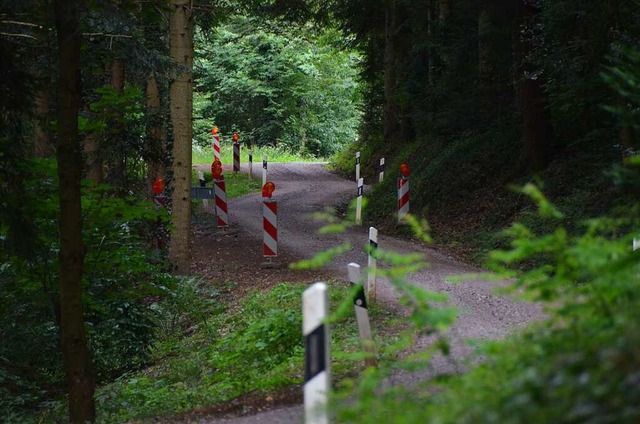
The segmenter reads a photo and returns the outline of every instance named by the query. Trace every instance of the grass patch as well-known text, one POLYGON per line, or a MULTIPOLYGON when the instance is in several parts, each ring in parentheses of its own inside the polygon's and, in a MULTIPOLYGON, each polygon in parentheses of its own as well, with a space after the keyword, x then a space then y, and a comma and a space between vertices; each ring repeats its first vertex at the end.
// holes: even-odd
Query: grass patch
MULTIPOLYGON (((244 173, 224 172, 223 175, 224 175, 227 198, 232 198, 256 192, 261 190, 261 182, 260 177, 256 175, 250 180, 248 174, 244 173)), ((207 187, 212 187, 212 180, 210 172, 204 172, 205 183, 207 187)), ((192 181, 194 186, 199 185, 197 171, 194 167, 192 170, 192 181)), ((194 199, 193 202, 201 202, 200 200, 194 199)))
MULTIPOLYGON (((285 148, 264 146, 261 147, 255 146, 252 148, 253 154, 254 171, 257 172, 262 163, 263 157, 265 154, 270 162, 312 162, 325 161, 325 159, 309 155, 303 155, 289 150, 285 148)), ((210 165, 213 161, 213 150, 211 146, 203 147, 197 146, 193 146, 192 153, 192 163, 195 165, 210 165)), ((228 142, 221 142, 221 162, 225 165, 233 165, 233 153, 232 144, 228 142)), ((246 164, 248 160, 249 149, 245 145, 241 145, 240 154, 240 158, 241 164, 246 164)))
MULTIPOLYGON (((253 293, 242 299, 235 310, 211 310, 211 315, 184 329, 189 335, 177 334, 169 335, 154 347, 155 365, 142 372, 128 375, 99 390, 97 396, 100 422, 124 422, 129 420, 176 414, 198 408, 205 408, 251 392, 267 392, 303 382, 304 372, 304 348, 301 327, 301 295, 307 285, 281 283, 265 293, 253 293)), ((364 366, 358 356, 359 343, 353 307, 331 324, 332 366, 334 376, 338 379, 355 375, 364 366)), ((329 289, 332 312, 350 296, 350 288, 345 285, 332 284, 329 289)), ((373 307, 372 314, 378 313, 380 321, 389 318, 388 314, 373 307)))

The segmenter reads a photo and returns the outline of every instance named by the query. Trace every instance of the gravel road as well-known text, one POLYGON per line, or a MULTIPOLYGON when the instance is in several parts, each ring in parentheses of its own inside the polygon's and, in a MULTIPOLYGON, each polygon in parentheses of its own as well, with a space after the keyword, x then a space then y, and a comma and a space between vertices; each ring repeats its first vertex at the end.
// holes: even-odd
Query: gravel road
MULTIPOLYGON (((476 268, 465 264, 416 242, 379 234, 379 248, 403 253, 422 253, 430 266, 409 276, 409 283, 429 289, 447 293, 451 304, 459 309, 458 321, 449 331, 452 348, 450 358, 436 358, 429 370, 421 374, 396 374, 388 384, 412 384, 435 374, 461 371, 465 360, 477 361, 465 339, 495 339, 503 337, 514 330, 544 316, 537 305, 519 302, 494 294, 495 285, 483 280, 475 280, 457 284, 452 284, 445 281, 448 276, 481 272, 476 268)), ((352 227, 344 234, 321 236, 315 233, 323 224, 313 219, 310 214, 323 211, 327 207, 344 204, 355 196, 356 186, 354 181, 346 180, 326 171, 322 164, 288 164, 270 163, 268 179, 276 184, 275 198, 278 202, 278 249, 285 257, 310 258, 315 254, 348 240, 353 247, 349 252, 339 257, 326 267, 326 272, 346 278, 346 264, 354 261, 366 267, 366 255, 362 247, 368 242, 368 227, 352 227)), ((262 238, 261 198, 258 193, 229 200, 230 218, 241 231, 240 237, 246 240, 247 245, 258 245, 262 238)), ((199 418, 200 423, 213 423, 254 424, 265 423, 297 424, 303 422, 303 412, 301 406, 293 406, 236 418, 216 419, 199 418)), ((378 279, 377 297, 379 302, 398 308, 398 295, 386 280, 378 279)), ((418 340, 416 350, 429 344, 429 339, 418 340)))

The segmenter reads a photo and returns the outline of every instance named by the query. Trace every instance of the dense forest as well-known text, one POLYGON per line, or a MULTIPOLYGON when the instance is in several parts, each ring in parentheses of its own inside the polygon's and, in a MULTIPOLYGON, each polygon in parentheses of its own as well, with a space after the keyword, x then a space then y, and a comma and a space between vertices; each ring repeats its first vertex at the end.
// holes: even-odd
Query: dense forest
POLYGON ((556 322, 487 351, 508 352, 464 377, 445 383, 440 398, 428 400, 416 393, 391 393, 378 403, 366 384, 359 386, 361 422, 376 421, 392 411, 405 422, 520 422, 545 421, 638 422, 640 363, 636 255, 631 252, 639 211, 637 141, 640 125, 640 4, 634 0, 394 0, 196 1, 179 0, 1 1, 0 23, 0 421, 28 422, 40 419, 76 422, 96 421, 96 390, 148 366, 161 329, 189 306, 207 311, 189 277, 191 224, 192 150, 210 144, 213 124, 223 129, 223 138, 237 131, 246 146, 284 149, 307 159, 326 160, 335 171, 352 177, 354 152, 361 151, 364 177, 371 183, 377 177, 379 158, 386 157, 388 179, 371 189, 364 220, 406 236, 411 231, 395 222, 395 181, 401 161, 411 166, 412 212, 429 223, 434 241, 460 255, 513 278, 534 299, 567 306, 553 311, 556 322), (172 215, 152 204, 152 184, 163 177, 172 215), (555 406, 550 392, 564 398, 555 406), (168 230, 158 235, 159 222, 168 230))

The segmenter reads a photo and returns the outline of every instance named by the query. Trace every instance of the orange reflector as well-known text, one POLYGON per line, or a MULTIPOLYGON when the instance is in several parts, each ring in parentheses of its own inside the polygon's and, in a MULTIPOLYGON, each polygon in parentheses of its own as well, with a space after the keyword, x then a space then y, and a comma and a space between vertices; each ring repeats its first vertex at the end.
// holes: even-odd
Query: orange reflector
POLYGON ((212 131, 211 131, 214 135, 218 133, 218 129, 219 130, 217 126, 213 126, 212 131))
POLYGON ((159 195, 163 193, 165 187, 163 178, 162 177, 158 177, 154 182, 152 186, 152 190, 154 195, 159 195))
POLYGON ((271 198, 273 193, 275 189, 275 184, 272 182, 266 182, 262 188, 262 197, 266 197, 271 198))
POLYGON ((403 177, 408 177, 410 176, 410 170, 409 166, 405 163, 401 163, 400 166, 400 171, 403 177))
POLYGON ((222 173, 222 165, 220 160, 216 159, 212 163, 211 167, 212 179, 216 179, 220 177, 222 173))
POLYGON ((237 142, 239 139, 239 135, 238 133, 234 133, 232 137, 233 142, 237 142))

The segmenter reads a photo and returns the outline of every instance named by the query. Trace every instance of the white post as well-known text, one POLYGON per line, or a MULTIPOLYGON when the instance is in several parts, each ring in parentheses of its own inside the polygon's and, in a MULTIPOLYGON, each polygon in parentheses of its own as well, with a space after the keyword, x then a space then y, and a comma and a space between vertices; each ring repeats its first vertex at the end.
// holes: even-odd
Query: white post
POLYGON ((379 183, 382 183, 384 178, 384 173, 385 159, 383 156, 380 160, 379 165, 379 183))
POLYGON ((314 284, 304 292, 302 297, 303 307, 303 333, 305 341, 305 373, 304 396, 305 424, 328 424, 327 405, 331 379, 329 355, 329 330, 328 325, 325 321, 328 316, 328 298, 327 287, 325 283, 320 282, 314 284))
POLYGON ((263 162, 262 181, 262 186, 264 186, 266 184, 267 180, 267 155, 263 155, 263 162))
POLYGON ((252 179, 253 175, 252 165, 253 161, 253 150, 249 150, 248 153, 248 176, 250 180, 252 179))
POLYGON ((361 271, 361 267, 356 263, 351 263, 347 264, 349 281, 353 285, 358 285, 359 287, 354 298, 354 306, 361 343, 364 351, 372 356, 365 359, 365 363, 369 366, 375 365, 375 355, 366 299, 364 288, 362 284, 361 271))
POLYGON ((633 243, 632 245, 633 251, 638 250, 636 249, 640 248, 640 239, 636 238, 633 239, 633 243))
POLYGON ((356 152, 355 161, 355 178, 356 182, 358 182, 360 178, 360 151, 358 151, 356 152))
MULTIPOLYGON (((204 187, 207 185, 206 184, 203 172, 200 170, 197 171, 199 181, 199 185, 200 187, 204 187)), ((203 208, 206 214, 207 210, 208 212, 209 207, 208 203, 208 199, 203 199, 203 208)))
POLYGON ((363 177, 358 180, 357 192, 356 207, 356 214, 355 221, 356 225, 361 225, 362 221, 361 214, 362 207, 363 187, 363 177))
POLYGON ((376 279, 377 261, 374 255, 375 251, 378 246, 378 230, 374 227, 369 227, 369 243, 370 249, 368 257, 367 290, 367 296, 371 302, 376 302, 376 279))

